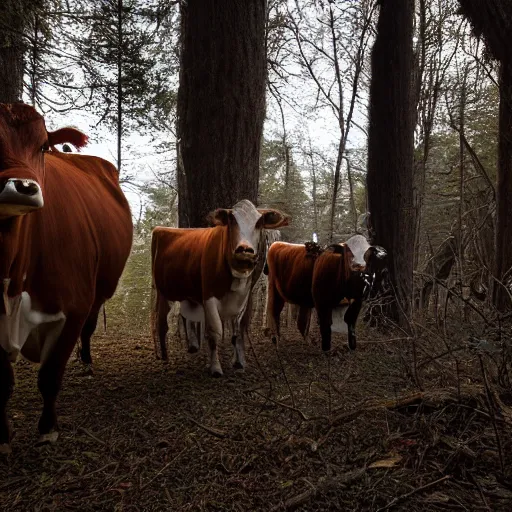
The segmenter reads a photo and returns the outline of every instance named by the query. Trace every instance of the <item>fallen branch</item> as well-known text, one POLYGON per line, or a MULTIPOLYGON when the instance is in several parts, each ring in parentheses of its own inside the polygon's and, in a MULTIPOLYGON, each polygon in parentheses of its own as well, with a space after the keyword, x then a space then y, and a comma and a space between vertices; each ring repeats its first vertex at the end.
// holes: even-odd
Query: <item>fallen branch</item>
POLYGON ((107 445, 107 443, 103 441, 86 429, 82 427, 80 427, 79 426, 78 431, 85 434, 97 442, 105 446, 107 445))
POLYGON ((269 401, 279 406, 295 412, 300 416, 303 421, 310 421, 322 419, 328 421, 328 417, 324 416, 318 416, 308 417, 299 409, 274 399, 269 396, 263 394, 256 390, 253 390, 252 392, 269 401))
POLYGON ((280 504, 272 509, 274 512, 280 509, 289 510, 294 510, 310 501, 314 497, 323 492, 333 489, 345 486, 359 479, 365 474, 366 470, 365 468, 351 471, 337 476, 333 478, 325 479, 320 479, 316 486, 307 481, 310 486, 309 489, 301 493, 286 500, 284 504, 280 504))
POLYGON ((224 432, 220 430, 209 427, 188 416, 185 416, 187 419, 210 434, 220 439, 225 439, 229 437, 229 435, 224 432))
POLYGON ((445 481, 452 477, 449 475, 445 476, 432 482, 426 484, 411 491, 410 492, 394 498, 393 500, 383 507, 379 508, 376 512, 381 512, 389 509, 398 503, 412 496, 413 495, 432 487, 444 481, 445 481))

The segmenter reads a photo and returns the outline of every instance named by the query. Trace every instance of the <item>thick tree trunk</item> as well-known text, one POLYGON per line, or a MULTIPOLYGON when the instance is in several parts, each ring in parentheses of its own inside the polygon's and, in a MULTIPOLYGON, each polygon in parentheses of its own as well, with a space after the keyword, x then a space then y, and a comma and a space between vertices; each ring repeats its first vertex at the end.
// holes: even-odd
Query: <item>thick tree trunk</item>
MULTIPOLYGON (((512 211, 510 207, 510 198, 512 198, 512 59, 501 62, 500 78, 499 135, 498 151, 496 223, 495 250, 495 277, 500 281, 508 282, 512 276, 512 246, 510 242, 512 238, 512 211)), ((511 307, 509 296, 501 284, 494 285, 493 302, 498 309, 503 310, 511 307)))
POLYGON ((21 101, 23 92, 23 66, 24 44, 22 35, 23 31, 23 19, 21 15, 22 9, 18 0, 3 0, 0 4, 0 102, 5 103, 10 103, 21 101))
POLYGON ((206 215, 215 207, 229 207, 244 198, 257 202, 260 150, 265 108, 266 62, 265 39, 266 0, 190 0, 181 4, 182 28, 180 81, 178 96, 178 142, 179 226, 197 227, 206 225, 206 215))
POLYGON ((410 309, 412 294, 416 213, 413 195, 413 141, 414 119, 413 68, 413 49, 412 45, 414 0, 381 0, 377 34, 372 54, 372 79, 370 89, 370 114, 367 186, 372 228, 374 233, 374 242, 389 250, 389 267, 400 307, 396 304, 386 313, 393 319, 402 321, 410 309))

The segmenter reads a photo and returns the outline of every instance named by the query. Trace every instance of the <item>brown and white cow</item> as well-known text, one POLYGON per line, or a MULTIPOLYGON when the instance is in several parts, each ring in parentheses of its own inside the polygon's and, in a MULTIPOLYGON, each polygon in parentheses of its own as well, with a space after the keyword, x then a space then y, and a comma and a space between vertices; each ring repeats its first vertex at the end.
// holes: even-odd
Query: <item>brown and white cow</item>
POLYGON ((332 245, 324 251, 312 251, 306 245, 277 242, 271 246, 267 256, 266 272, 269 280, 267 306, 266 334, 276 343, 280 333, 279 320, 285 301, 300 306, 297 325, 302 335, 306 337, 308 333, 312 307, 316 309, 320 328, 323 351, 331 350, 331 332, 348 332, 348 342, 350 349, 356 349, 355 325, 363 302, 373 287, 384 279, 387 273, 386 265, 387 253, 382 247, 370 245, 362 235, 355 235, 344 243, 332 245))
POLYGON ((40 442, 54 442, 57 438, 57 419, 55 405, 67 361, 78 338, 89 339, 94 331, 101 306, 114 292, 130 251, 132 239, 132 221, 129 206, 119 184, 117 171, 113 165, 99 158, 48 150, 55 145, 66 141, 82 148, 88 140, 84 134, 72 128, 66 128, 52 132, 47 131, 43 118, 32 107, 22 104, 0 104, 0 275, 3 285, 3 298, 0 302, 0 451, 9 452, 10 432, 6 412, 6 406, 14 388, 13 363, 20 353, 32 362, 39 363, 38 386, 43 398, 43 410, 39 422, 40 442))
POLYGON ((245 329, 239 325, 245 315, 253 286, 255 269, 263 267, 264 260, 258 257, 261 245, 265 242, 264 229, 277 229, 288 224, 288 216, 274 209, 256 209, 249 200, 241 200, 231 209, 217 209, 209 216, 214 227, 189 229, 158 227, 154 229, 152 237, 152 266, 153 284, 157 296, 152 320, 154 341, 156 349, 164 360, 168 358, 165 338, 168 329, 167 320, 169 301, 181 301, 181 314, 189 321, 204 323, 210 351, 210 371, 213 376, 219 376, 223 374, 218 355, 217 348, 223 334, 223 322, 233 322, 234 368, 245 367, 245 329))

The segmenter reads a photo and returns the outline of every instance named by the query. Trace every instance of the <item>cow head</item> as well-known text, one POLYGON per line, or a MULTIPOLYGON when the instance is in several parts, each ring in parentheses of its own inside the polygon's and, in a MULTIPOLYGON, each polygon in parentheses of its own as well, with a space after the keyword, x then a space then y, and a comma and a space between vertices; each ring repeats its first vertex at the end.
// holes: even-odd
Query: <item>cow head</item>
POLYGON ((69 142, 79 148, 87 144, 87 136, 72 128, 66 128, 52 132, 47 132, 43 117, 32 107, 21 103, 11 104, 0 104, 0 220, 19 216, 44 207, 44 184, 45 160, 44 153, 57 144, 69 142))
POLYGON ((261 244, 265 242, 262 234, 264 229, 276 229, 288 225, 289 217, 280 211, 272 209, 258 209, 248 200, 244 199, 235 204, 232 209, 217 209, 209 215, 209 222, 215 226, 226 226, 228 234, 228 261, 234 277, 249 277, 256 265, 261 244))
POLYGON ((364 273, 366 284, 364 294, 365 299, 372 293, 377 293, 379 290, 385 292, 389 287, 388 256, 387 252, 382 246, 372 245, 365 251, 364 258, 366 265, 364 273))

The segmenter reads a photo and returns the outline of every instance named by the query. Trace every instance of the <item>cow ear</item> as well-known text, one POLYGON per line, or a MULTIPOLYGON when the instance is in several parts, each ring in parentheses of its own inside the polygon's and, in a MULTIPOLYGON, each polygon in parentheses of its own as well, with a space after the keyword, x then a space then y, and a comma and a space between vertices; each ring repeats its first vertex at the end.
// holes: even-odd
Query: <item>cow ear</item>
POLYGON ((212 226, 220 226, 227 225, 229 221, 229 216, 232 210, 228 209, 223 209, 219 208, 210 213, 207 218, 208 224, 212 226))
POLYGON ((67 127, 69 128, 63 128, 52 132, 48 132, 48 140, 49 146, 54 146, 58 144, 66 143, 70 143, 74 145, 78 149, 83 147, 87 144, 88 140, 88 136, 76 129, 67 127))
POLYGON ((257 210, 263 215, 263 227, 266 229, 277 229, 281 227, 288 226, 291 217, 277 210, 264 210, 260 209, 262 210, 257 210))

